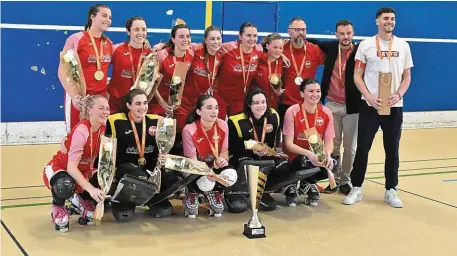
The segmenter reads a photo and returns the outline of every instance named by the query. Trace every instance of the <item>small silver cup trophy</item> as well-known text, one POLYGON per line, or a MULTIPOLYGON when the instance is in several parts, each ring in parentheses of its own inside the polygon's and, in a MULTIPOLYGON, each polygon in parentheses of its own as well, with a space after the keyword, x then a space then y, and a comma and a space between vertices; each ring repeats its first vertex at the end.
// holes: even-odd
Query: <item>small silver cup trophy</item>
POLYGON ((247 224, 244 224, 244 230, 243 234, 250 239, 259 238, 265 238, 265 228, 260 221, 258 215, 258 207, 264 191, 267 177, 264 173, 259 171, 259 166, 248 165, 248 173, 250 198, 251 206, 253 213, 252 217, 247 224))

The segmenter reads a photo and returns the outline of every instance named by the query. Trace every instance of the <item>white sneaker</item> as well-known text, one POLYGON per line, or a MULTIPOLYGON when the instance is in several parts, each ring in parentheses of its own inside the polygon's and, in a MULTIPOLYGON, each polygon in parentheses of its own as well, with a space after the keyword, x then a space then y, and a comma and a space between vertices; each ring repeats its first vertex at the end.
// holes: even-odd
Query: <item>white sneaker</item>
POLYGON ((392 188, 393 189, 387 190, 386 190, 385 194, 384 201, 390 205, 395 208, 401 208, 403 207, 403 203, 402 202, 399 198, 396 190, 392 188))
POLYGON ((362 191, 361 187, 353 187, 350 192, 345 198, 343 202, 343 204, 348 205, 352 205, 356 203, 357 202, 362 200, 362 191))

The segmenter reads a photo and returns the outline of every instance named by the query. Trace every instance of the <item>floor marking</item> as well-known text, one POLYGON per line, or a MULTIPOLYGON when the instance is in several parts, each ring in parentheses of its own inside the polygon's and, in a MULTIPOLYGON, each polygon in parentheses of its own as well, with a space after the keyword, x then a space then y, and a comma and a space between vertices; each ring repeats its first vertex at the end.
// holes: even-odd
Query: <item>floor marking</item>
POLYGON ((1 224, 4 228, 6 232, 7 232, 18 247, 23 254, 24 256, 28 256, 28 254, 18 241, 3 221, 4 220, 0 220, 1 224))

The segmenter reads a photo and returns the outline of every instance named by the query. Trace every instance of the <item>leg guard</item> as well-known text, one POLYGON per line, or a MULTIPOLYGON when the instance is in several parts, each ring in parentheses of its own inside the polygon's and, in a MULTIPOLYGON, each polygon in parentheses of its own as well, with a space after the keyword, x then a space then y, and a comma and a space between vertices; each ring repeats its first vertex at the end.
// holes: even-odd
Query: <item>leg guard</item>
MULTIPOLYGON (((247 180, 247 166, 252 165, 259 166, 260 171, 266 175, 267 175, 275 168, 275 164, 274 160, 243 160, 239 165, 237 169, 237 179, 236 183, 232 186, 226 189, 225 194, 225 200, 227 204, 229 211, 233 213, 239 213, 243 212, 247 209, 247 205, 246 198, 249 194, 249 186, 247 180)), ((267 182, 268 185, 268 179, 267 182)))
POLYGON ((52 188, 51 193, 52 193, 53 201, 53 205, 62 206, 65 204, 65 200, 69 199, 70 198, 74 195, 76 187, 76 183, 74 179, 66 172, 57 172, 51 179, 50 184, 52 188))
POLYGON ((132 220, 135 212, 136 206, 132 204, 128 204, 114 203, 113 201, 112 206, 112 213, 114 218, 119 222, 128 222, 132 220))
POLYGON ((110 201, 117 203, 128 204, 136 206, 143 206, 156 194, 157 190, 157 186, 151 183, 132 176, 127 174, 125 174, 120 180, 114 193, 110 201))

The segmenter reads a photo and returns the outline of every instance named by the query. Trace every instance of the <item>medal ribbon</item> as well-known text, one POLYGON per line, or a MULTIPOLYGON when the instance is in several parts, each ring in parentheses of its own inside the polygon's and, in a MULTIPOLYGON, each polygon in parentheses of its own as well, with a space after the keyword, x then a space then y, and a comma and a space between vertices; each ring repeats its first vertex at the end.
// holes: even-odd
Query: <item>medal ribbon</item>
POLYGON ((217 130, 218 126, 217 123, 217 119, 216 121, 213 125, 213 132, 214 130, 213 138, 214 136, 216 137, 215 141, 215 145, 213 145, 211 140, 209 138, 206 131, 205 130, 202 123, 201 126, 202 130, 205 136, 208 141, 212 152, 216 159, 217 158, 219 157, 218 143, 219 139, 217 130))
POLYGON ((211 88, 213 87, 216 74, 215 70, 217 65, 218 59, 217 61, 216 53, 214 56, 214 62, 212 71, 210 74, 209 62, 210 62, 209 58, 211 58, 210 56, 206 62, 205 69, 206 67, 207 76, 209 85, 209 89, 213 89, 211 88))
POLYGON ((135 83, 136 79, 136 75, 139 70, 140 70, 143 58, 143 52, 144 48, 142 48, 141 54, 139 58, 137 68, 135 72, 134 65, 134 64, 132 52, 130 43, 129 42, 128 47, 130 60, 132 68, 132 75, 133 83, 135 83))
MULTIPOLYGON (((91 160, 90 170, 94 169, 93 168, 94 163, 95 159, 94 160, 93 139, 92 129, 90 125, 89 129, 90 145, 90 162, 91 160)), ((100 141, 100 136, 101 134, 99 129, 98 134, 98 141, 100 141)), ((96 144, 97 146, 97 141, 96 144)))
POLYGON ((91 30, 87 30, 89 36, 96 55, 97 67, 97 71, 101 71, 101 64, 103 56, 103 45, 104 41, 105 40, 101 39, 100 44, 100 55, 95 43, 94 39, 90 31, 91 30))
MULTIPOLYGON (((380 37, 376 36, 376 44, 378 53, 380 57, 382 63, 383 58, 379 42, 379 38, 380 37)), ((387 57, 389 61, 389 70, 390 68, 390 60, 392 48, 393 36, 392 36, 391 40, 389 40, 388 56, 387 57)))
POLYGON ((343 73, 345 72, 346 68, 347 60, 352 52, 353 48, 353 47, 352 43, 350 49, 346 55, 346 60, 343 66, 342 67, 341 52, 341 48, 339 44, 338 47, 338 54, 339 74, 339 78, 341 82, 342 85, 343 83, 343 73))
POLYGON ((264 143, 265 136, 266 132, 267 120, 267 118, 264 118, 264 121, 261 140, 260 142, 259 140, 254 123, 251 117, 249 119, 253 126, 254 138, 255 140, 259 142, 264 143))
MULTIPOLYGON (((268 59, 267 57, 268 71, 269 71, 268 75, 269 74, 268 78, 270 78, 271 74, 271 64, 269 60, 268 59)), ((274 74, 278 74, 277 73, 278 60, 276 58, 275 63, 275 65, 274 74)))
POLYGON ((291 56, 294 67, 297 74, 297 77, 301 77, 301 75, 303 71, 305 62, 306 62, 306 56, 307 50, 306 43, 304 43, 304 46, 305 54, 301 64, 300 70, 298 70, 297 63, 295 59, 295 57, 293 51, 292 42, 290 42, 290 48, 291 56))
MULTIPOLYGON (((304 118, 307 131, 308 130, 310 129, 309 124, 307 118, 307 114, 304 107, 304 104, 302 104, 302 111, 304 118)), ((315 127, 317 122, 318 112, 318 108, 316 105, 316 110, 315 115, 314 126, 312 127, 315 127)))
POLYGON ((142 121, 142 135, 141 146, 140 143, 139 138, 133 118, 132 114, 129 111, 129 117, 132 128, 134 133, 135 139, 139 154, 139 159, 144 158, 145 150, 145 144, 146 138, 145 140, 146 134, 146 118, 144 117, 142 121))
POLYGON ((253 48, 250 55, 250 59, 249 63, 247 76, 246 77, 245 72, 244 57, 243 53, 240 43, 238 46, 239 48, 241 60, 242 69, 244 85, 244 93, 246 93, 247 89, 247 83, 249 78, 251 63, 252 65, 252 56, 254 51, 253 48))

